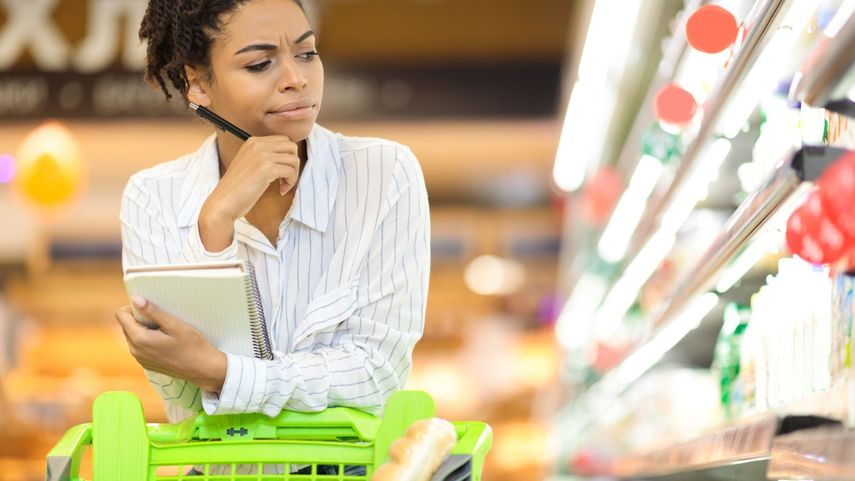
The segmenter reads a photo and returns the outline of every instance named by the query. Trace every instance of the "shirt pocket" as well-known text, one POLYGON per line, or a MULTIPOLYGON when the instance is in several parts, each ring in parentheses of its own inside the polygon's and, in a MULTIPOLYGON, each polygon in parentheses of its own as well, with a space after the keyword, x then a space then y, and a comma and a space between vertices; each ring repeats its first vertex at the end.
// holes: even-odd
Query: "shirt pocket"
POLYGON ((312 342, 316 335, 322 332, 334 331, 336 327, 354 313, 357 307, 357 301, 358 279, 353 279, 311 300, 306 307, 302 320, 298 321, 296 333, 293 338, 293 350, 299 350, 311 346, 312 342))

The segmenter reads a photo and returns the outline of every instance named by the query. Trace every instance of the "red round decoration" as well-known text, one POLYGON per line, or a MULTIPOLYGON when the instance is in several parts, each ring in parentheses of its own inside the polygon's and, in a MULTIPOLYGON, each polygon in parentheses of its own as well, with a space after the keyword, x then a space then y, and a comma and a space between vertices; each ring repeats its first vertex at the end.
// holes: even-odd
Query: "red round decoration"
POLYGON ((614 169, 607 167, 599 170, 591 180, 584 185, 583 198, 584 211, 589 221, 594 225, 598 226, 603 224, 607 219, 621 194, 623 186, 620 178, 614 169))
POLYGON ((705 5, 696 10, 689 18, 686 25, 686 34, 689 44, 695 49, 705 53, 718 53, 729 47, 736 40, 738 33, 738 26, 735 18, 728 10, 716 5, 705 5))
POLYGON ((654 100, 654 112, 656 117, 661 121, 666 123, 679 125, 688 123, 694 115, 697 108, 697 104, 692 94, 678 86, 673 84, 668 84, 660 89, 657 93, 654 100))
POLYGON ((850 153, 842 157, 824 172, 817 182, 824 207, 829 219, 840 228, 849 239, 851 244, 855 244, 855 153, 850 153))
POLYGON ((804 203, 792 214, 787 223, 786 241, 791 252, 812 263, 819 264, 833 263, 839 260, 847 250, 846 238, 839 228, 829 219, 823 205, 820 195, 817 191, 812 191, 804 203))

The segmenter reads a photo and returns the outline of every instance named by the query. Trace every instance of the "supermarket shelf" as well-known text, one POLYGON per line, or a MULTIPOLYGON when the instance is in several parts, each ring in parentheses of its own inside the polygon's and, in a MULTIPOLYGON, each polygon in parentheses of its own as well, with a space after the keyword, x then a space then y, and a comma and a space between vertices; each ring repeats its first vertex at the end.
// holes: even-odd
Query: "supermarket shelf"
MULTIPOLYGON (((788 0, 758 0, 744 23, 748 28, 745 38, 734 58, 729 62, 729 66, 719 80, 705 103, 703 116, 699 126, 681 158, 668 190, 659 200, 651 199, 646 214, 631 237, 630 244, 626 259, 626 266, 632 266, 643 253, 642 246, 649 245, 651 240, 655 240, 658 234, 660 218, 667 210, 671 199, 687 181, 695 167, 699 165, 702 154, 710 141, 716 124, 726 109, 728 104, 754 64, 768 40, 781 20, 788 4, 788 0)), ((621 279, 611 285, 604 299, 608 299, 613 290, 621 286, 621 279)), ((617 319, 609 319, 609 322, 617 322, 617 319)))
POLYGON ((791 99, 802 101, 814 107, 821 107, 850 116, 855 116, 855 99, 852 94, 852 90, 855 86, 855 11, 850 11, 848 17, 833 37, 823 37, 802 68, 802 72, 791 92, 791 99))
POLYGON ((855 481, 855 430, 830 427, 824 427, 808 430, 800 431, 776 438, 772 445, 768 473, 769 479, 807 479, 821 481, 855 481))
POLYGON ((733 481, 766 480, 775 440, 780 436, 822 426, 840 426, 839 422, 831 419, 812 416, 780 416, 769 415, 742 423, 714 433, 672 446, 668 446, 643 454, 616 459, 612 472, 618 478, 630 480, 733 481))
POLYGON ((743 44, 705 103, 704 112, 700 125, 693 138, 680 158, 680 162, 667 191, 658 201, 650 205, 644 220, 638 227, 631 242, 632 250, 637 254, 639 249, 653 236, 661 216, 695 167, 704 149, 714 133, 714 129, 735 93, 745 78, 781 19, 788 2, 784 0, 765 0, 756 3, 752 17, 746 20, 746 24, 751 26, 743 44))
POLYGON ((701 259, 697 266, 678 282, 678 287, 653 320, 656 325, 665 324, 681 310, 688 301, 710 286, 724 267, 734 258, 753 236, 760 230, 795 191, 802 182, 816 180, 826 168, 848 150, 842 148, 823 146, 804 146, 786 157, 764 183, 749 196, 735 211, 701 259))
POLYGON ((847 151, 841 148, 822 146, 806 146, 787 155, 773 172, 737 209, 694 269, 678 282, 676 290, 662 303, 662 307, 651 316, 651 321, 657 328, 654 334, 644 343, 637 347, 620 363, 612 369, 573 402, 565 414, 579 416, 578 408, 583 412, 621 394, 625 390, 689 332, 693 326, 676 325, 687 307, 713 284, 720 273, 741 251, 754 236, 786 202, 804 181, 812 181, 818 178, 825 168, 847 151))

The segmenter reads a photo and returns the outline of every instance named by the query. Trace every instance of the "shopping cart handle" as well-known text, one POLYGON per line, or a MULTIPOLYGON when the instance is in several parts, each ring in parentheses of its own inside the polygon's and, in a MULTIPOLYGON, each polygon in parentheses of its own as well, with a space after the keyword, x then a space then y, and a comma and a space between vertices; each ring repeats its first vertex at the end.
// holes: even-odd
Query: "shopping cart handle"
POLYGON ((492 446, 493 440, 492 428, 484 422, 462 422, 456 421, 452 423, 455 427, 458 435, 458 442, 452 450, 451 455, 472 455, 472 473, 476 473, 480 476, 485 458, 492 446))
POLYGON ((92 437, 92 427, 90 423, 75 426, 68 430, 54 447, 47 455, 46 481, 69 481, 79 478, 80 464, 83 454, 90 444, 92 437))
POLYGON ((257 439, 283 439, 322 440, 351 439, 365 441, 375 440, 379 423, 376 417, 364 412, 349 408, 338 407, 314 413, 287 411, 283 411, 273 418, 258 413, 207 416, 203 414, 196 417, 194 439, 203 440, 221 439, 233 441, 251 441, 257 439))
MULTIPOLYGON (((274 418, 256 413, 221 415, 211 415, 199 414, 178 424, 167 425, 148 424, 148 437, 152 442, 164 444, 181 443, 197 440, 209 440, 250 441, 263 439, 326 440, 350 440, 371 442, 377 440, 381 425, 381 418, 353 408, 335 407, 318 412, 283 411, 274 418)), ((390 435, 400 436, 402 432, 390 431, 397 423, 407 427, 413 420, 432 416, 435 408, 431 399, 424 392, 408 391, 398 391, 391 396, 385 409, 385 418, 394 419, 394 423, 387 422, 381 444, 390 435)))

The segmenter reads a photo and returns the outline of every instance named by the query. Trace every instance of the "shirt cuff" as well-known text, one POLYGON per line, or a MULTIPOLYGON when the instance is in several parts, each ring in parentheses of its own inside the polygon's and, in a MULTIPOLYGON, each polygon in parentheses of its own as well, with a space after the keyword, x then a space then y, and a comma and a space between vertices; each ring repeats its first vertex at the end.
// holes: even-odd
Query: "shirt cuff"
POLYGON ((260 412, 265 398, 265 390, 267 382, 267 365, 263 360, 226 353, 227 359, 227 371, 224 384, 220 393, 205 392, 202 397, 204 412, 211 415, 260 412))
POLYGON ((197 220, 190 231, 189 238, 190 245, 193 255, 199 262, 216 261, 224 261, 236 259, 238 254, 238 249, 236 236, 233 232, 232 240, 229 246, 218 252, 211 252, 206 249, 201 239, 198 220, 197 220))

